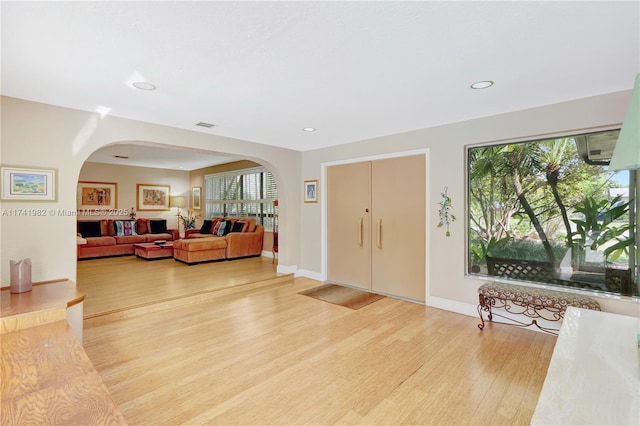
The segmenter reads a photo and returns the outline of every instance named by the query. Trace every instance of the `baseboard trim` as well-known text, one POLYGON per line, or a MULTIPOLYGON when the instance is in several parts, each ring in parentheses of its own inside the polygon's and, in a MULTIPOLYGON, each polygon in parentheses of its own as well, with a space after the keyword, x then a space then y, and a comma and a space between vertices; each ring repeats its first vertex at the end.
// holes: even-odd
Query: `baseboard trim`
POLYGON ((324 281, 321 274, 317 272, 301 269, 302 270, 298 270, 295 276, 299 276, 311 279, 322 282, 324 281))
POLYGON ((296 277, 299 275, 297 265, 284 265, 278 264, 277 267, 277 272, 280 274, 292 274, 296 277))
POLYGON ((429 296, 431 297, 427 297, 426 305, 429 306, 457 313, 469 316, 475 316, 479 318, 477 310, 477 305, 454 301, 446 299, 435 297, 429 296))

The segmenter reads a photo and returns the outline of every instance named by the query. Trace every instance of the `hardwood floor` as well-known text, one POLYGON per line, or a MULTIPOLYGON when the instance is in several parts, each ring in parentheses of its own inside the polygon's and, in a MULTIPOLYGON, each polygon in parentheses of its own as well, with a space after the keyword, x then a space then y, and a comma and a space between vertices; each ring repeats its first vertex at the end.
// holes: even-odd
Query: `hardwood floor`
MULTIPOLYGON (((94 317, 85 320, 84 347, 128 423, 132 425, 223 424, 287 424, 448 424, 529 424, 546 374, 556 337, 505 325, 489 324, 482 332, 476 327, 478 319, 386 297, 359 310, 351 310, 296 293, 322 283, 304 278, 297 278, 291 282, 246 289, 238 292, 142 315, 110 321, 94 317)), ((174 272, 164 285, 196 284, 174 272)), ((112 271, 111 280, 129 279, 112 271)), ((153 279, 143 285, 152 288, 153 279)))
POLYGON ((179 299, 191 295, 202 295, 208 292, 231 288, 250 283, 265 283, 279 276, 271 258, 255 257, 230 261, 204 263, 191 266, 176 261, 171 258, 149 261, 132 256, 117 257, 83 260, 77 262, 77 284, 86 296, 84 306, 84 317, 89 318, 100 315, 115 313, 179 299))

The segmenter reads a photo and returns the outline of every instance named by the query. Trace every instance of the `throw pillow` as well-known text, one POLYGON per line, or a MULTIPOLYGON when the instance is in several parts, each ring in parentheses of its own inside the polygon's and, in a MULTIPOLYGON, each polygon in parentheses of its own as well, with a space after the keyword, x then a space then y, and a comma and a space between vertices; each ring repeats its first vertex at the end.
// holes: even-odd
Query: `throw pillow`
POLYGON ((110 220, 104 219, 100 220, 101 230, 101 235, 107 236, 111 235, 109 231, 112 231, 111 236, 115 235, 112 230, 113 229, 109 230, 108 226, 113 226, 110 220))
MULTIPOLYGON (((106 233, 103 232, 103 237, 104 235, 111 236, 116 236, 114 224, 112 219, 109 219, 105 222, 107 223, 106 228, 106 233)), ((104 221, 105 220, 101 221, 104 222, 104 221)))
POLYGON ((227 221, 222 221, 216 226, 218 226, 218 230, 217 235, 220 236, 224 236, 225 234, 224 232, 227 225, 227 221))
POLYGON ((212 232, 212 221, 210 220, 204 220, 202 225, 199 231, 200 234, 211 234, 212 232))
POLYGON ((78 221, 78 231, 84 238, 91 237, 101 237, 101 221, 78 221))
POLYGON ((135 227, 135 221, 131 220, 127 220, 123 222, 125 234, 126 235, 137 235, 135 227))
POLYGON ((154 234, 167 233, 167 229, 166 220, 162 219, 164 220, 149 220, 149 223, 150 233, 154 234))
POLYGON ((230 233, 232 228, 232 221, 230 220, 225 220, 224 223, 223 233, 222 236, 224 236, 230 233))
POLYGON ((148 220, 146 219, 137 219, 136 224, 136 231, 138 235, 142 235, 150 233, 149 232, 148 220))
POLYGON ((223 221, 216 221, 214 225, 213 223, 212 230, 211 234, 218 235, 221 226, 223 222, 223 221))
POLYGON ((130 220, 121 221, 119 220, 114 221, 115 235, 118 236, 126 236, 137 235, 135 228, 135 222, 130 220))
POLYGON ((231 231, 229 232, 242 232, 245 224, 245 222, 241 221, 236 221, 233 225, 231 231))

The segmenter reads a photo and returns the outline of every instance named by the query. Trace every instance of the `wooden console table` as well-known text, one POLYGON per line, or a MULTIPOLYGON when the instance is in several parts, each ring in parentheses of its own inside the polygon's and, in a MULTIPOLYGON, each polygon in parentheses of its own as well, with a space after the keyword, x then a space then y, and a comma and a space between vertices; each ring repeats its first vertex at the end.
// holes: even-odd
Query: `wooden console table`
POLYGON ((584 309, 569 307, 566 311, 547 374, 531 423, 533 425, 637 425, 640 419, 640 361, 636 344, 636 334, 640 332, 640 318, 626 316, 584 309))
POLYGON ((9 287, 1 289, 0 365, 1 425, 42 424, 80 424, 84 425, 127 424, 97 371, 89 359, 67 319, 68 311, 81 304, 85 296, 69 279, 35 284, 31 292, 11 294, 9 287))

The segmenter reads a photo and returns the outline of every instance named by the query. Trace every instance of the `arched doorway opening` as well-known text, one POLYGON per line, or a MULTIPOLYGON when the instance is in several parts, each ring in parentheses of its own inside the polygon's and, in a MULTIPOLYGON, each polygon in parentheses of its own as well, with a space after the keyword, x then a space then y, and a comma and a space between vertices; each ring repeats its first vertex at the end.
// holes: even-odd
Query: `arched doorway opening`
MULTIPOLYGON (((115 143, 99 149, 86 160, 79 174, 79 188, 87 183, 109 185, 113 189, 111 209, 78 209, 78 221, 108 221, 109 225, 119 219, 132 219, 165 220, 168 230, 177 230, 180 239, 185 237, 185 230, 178 217, 178 208, 182 209, 179 214, 196 216, 198 227, 207 217, 205 206, 204 176, 213 173, 264 165, 254 159, 239 158, 207 151, 135 141, 115 143), (140 209, 140 185, 167 192, 168 197, 180 197, 185 200, 181 207, 174 207, 166 203, 158 208, 140 209), (188 166, 180 165, 179 158, 200 157, 219 163, 193 169, 193 163, 188 166), (149 158, 137 159, 126 153, 157 158, 157 164, 152 164, 149 158), (163 168, 161 159, 174 160, 170 167, 163 168), (202 199, 197 201, 194 197, 196 187, 200 189, 202 199)), ((270 226, 264 229, 261 255, 230 261, 222 261, 199 264, 191 267, 168 257, 151 262, 132 253, 109 253, 105 256, 91 256, 76 261, 77 283, 86 294, 84 318, 136 309, 153 309, 152 305, 174 303, 179 298, 186 298, 221 290, 229 292, 231 288, 271 279, 278 276, 277 267, 273 261, 273 209, 270 226)), ((81 193, 78 198, 81 203, 81 193)))

